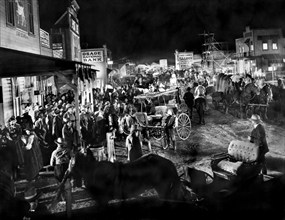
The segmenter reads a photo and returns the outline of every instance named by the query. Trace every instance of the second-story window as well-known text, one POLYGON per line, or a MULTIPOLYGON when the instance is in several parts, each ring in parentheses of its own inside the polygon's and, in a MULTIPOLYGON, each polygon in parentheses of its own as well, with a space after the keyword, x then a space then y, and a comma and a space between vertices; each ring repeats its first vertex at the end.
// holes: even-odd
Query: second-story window
POLYGON ((264 50, 268 50, 268 42, 262 42, 262 49, 264 50))
POLYGON ((272 48, 273 50, 277 50, 278 48, 278 46, 277 41, 273 41, 272 44, 272 48))
POLYGON ((8 0, 5 1, 6 5, 6 18, 7 24, 14 26, 15 24, 15 8, 14 1, 8 0))
POLYGON ((13 26, 28 32, 34 34, 34 29, 33 4, 33 0, 5 0, 6 19, 7 25, 13 26))
POLYGON ((27 5, 28 3, 28 14, 29 28, 29 32, 34 34, 34 22, 33 13, 33 9, 32 0, 28 0, 27 5))

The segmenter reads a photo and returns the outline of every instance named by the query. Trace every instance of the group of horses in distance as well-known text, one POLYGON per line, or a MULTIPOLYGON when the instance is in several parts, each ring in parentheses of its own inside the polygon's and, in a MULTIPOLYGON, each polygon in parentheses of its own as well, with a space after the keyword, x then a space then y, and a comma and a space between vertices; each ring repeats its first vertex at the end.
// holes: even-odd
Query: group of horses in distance
POLYGON ((231 75, 228 75, 221 73, 217 75, 216 80, 214 87, 215 92, 212 93, 213 103, 218 104, 217 102, 222 102, 224 107, 225 113, 228 113, 229 107, 235 104, 239 104, 240 116, 243 119, 243 115, 246 111, 250 105, 254 106, 253 111, 256 109, 260 111, 260 115, 265 119, 267 119, 267 108, 268 104, 272 101, 273 95, 271 86, 267 83, 265 83, 263 78, 259 79, 254 79, 250 76, 241 77, 234 79, 235 77, 231 75))

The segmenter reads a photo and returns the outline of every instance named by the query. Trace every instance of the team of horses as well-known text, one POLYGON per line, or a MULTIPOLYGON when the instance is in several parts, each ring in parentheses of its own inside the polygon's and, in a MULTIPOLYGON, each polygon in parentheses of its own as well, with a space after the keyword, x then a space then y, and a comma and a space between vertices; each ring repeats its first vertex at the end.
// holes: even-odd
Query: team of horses
POLYGON ((216 76, 215 92, 213 92, 212 96, 214 104, 219 104, 219 102, 222 102, 224 107, 225 113, 228 113, 229 107, 235 104, 239 104, 240 115, 242 119, 244 114, 249 106, 253 106, 258 107, 252 110, 259 110, 263 118, 267 119, 267 107, 273 96, 271 87, 268 83, 264 83, 263 79, 259 79, 255 81, 249 77, 245 78, 241 78, 237 81, 234 81, 232 75, 227 75, 222 73, 216 76))

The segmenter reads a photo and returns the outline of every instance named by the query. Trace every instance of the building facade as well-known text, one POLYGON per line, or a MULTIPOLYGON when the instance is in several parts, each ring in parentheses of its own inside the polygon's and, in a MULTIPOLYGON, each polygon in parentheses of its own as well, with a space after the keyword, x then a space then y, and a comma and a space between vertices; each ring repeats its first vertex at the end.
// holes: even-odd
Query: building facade
POLYGON ((246 27, 245 31, 243 33, 243 37, 235 40, 236 48, 236 54, 238 58, 238 66, 237 68, 239 73, 244 73, 251 74, 255 76, 260 76, 273 77, 282 74, 282 70, 284 69, 285 47, 285 38, 283 37, 282 28, 272 29, 251 29, 250 27, 246 27))
MULTIPOLYGON (((4 0, 0 2, 0 47, 37 54, 40 54, 43 49, 40 43, 40 34, 39 9, 38 0, 4 0)), ((41 102, 42 100, 41 95, 34 91, 41 91, 40 79, 37 77, 15 77, 11 76, 10 78, 1 78, 0 83, 1 88, 0 89, 2 94, 0 106, 0 124, 4 124, 12 115, 20 115, 25 105, 35 102, 41 102)), ((48 49, 44 53, 49 54, 48 49)))

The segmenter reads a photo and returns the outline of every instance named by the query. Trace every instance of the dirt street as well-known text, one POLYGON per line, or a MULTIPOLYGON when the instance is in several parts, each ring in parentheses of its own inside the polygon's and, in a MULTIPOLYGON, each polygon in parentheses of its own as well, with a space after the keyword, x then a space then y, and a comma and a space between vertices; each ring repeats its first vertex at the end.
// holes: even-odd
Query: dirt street
MULTIPOLYGON (((177 149, 175 153, 172 149, 163 150, 160 142, 152 140, 154 152, 169 159, 174 162, 178 170, 185 165, 194 166, 202 161, 209 161, 211 156, 211 155, 222 152, 226 152, 229 144, 231 141, 236 139, 241 140, 248 141, 247 137, 249 136, 253 128, 251 122, 247 119, 241 119, 214 109, 209 104, 210 108, 206 113, 206 125, 198 125, 198 116, 195 111, 193 116, 191 134, 189 138, 185 141, 180 140, 177 136, 177 149)), ((266 155, 269 174, 275 175, 281 172, 285 172, 285 127, 277 125, 270 120, 262 122, 265 127, 269 151, 266 155)), ((148 153, 146 145, 144 147, 144 153, 148 153)), ((122 154, 127 153, 124 150, 122 154)))

